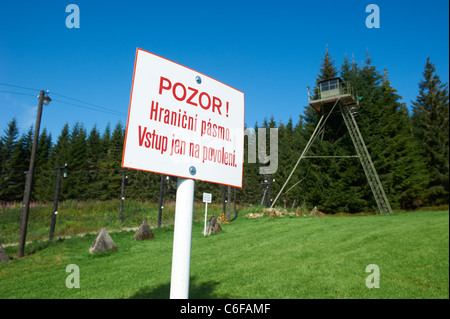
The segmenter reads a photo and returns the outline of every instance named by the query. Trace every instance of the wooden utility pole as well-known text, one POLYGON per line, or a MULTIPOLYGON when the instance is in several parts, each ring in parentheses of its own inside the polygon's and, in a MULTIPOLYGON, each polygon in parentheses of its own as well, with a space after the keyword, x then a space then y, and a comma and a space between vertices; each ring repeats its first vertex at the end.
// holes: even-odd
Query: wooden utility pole
POLYGON ((20 224, 19 234, 19 238, 18 257, 20 258, 24 256, 28 219, 30 199, 31 197, 31 191, 34 172, 36 155, 40 125, 44 100, 48 104, 51 98, 45 97, 45 90, 40 91, 38 108, 35 131, 33 141, 28 172, 26 176, 26 180, 23 201, 20 224))
POLYGON ((62 176, 62 169, 66 168, 67 164, 64 166, 55 167, 54 169, 57 169, 57 175, 55 191, 53 206, 52 211, 51 221, 49 235, 49 240, 52 240, 54 236, 54 231, 55 229, 58 205, 60 189, 61 182, 62 176))
POLYGON ((157 227, 159 228, 161 227, 162 215, 163 200, 164 190, 164 177, 166 177, 162 174, 161 173, 160 190, 159 204, 158 219, 158 223, 157 227))

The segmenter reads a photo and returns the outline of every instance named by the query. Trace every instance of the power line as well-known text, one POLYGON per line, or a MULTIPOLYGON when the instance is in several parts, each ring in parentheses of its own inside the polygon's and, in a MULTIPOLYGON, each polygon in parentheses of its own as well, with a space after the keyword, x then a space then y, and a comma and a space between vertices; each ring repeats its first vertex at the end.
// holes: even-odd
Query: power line
MULTIPOLYGON (((50 93, 54 95, 55 95, 71 100, 81 103, 89 105, 109 112, 114 112, 118 113, 122 115, 126 115, 127 114, 117 111, 116 111, 111 108, 106 107, 98 105, 88 102, 83 101, 79 99, 74 98, 67 96, 54 92, 50 93)), ((74 103, 73 105, 75 105, 74 103)))
POLYGON ((22 95, 32 96, 36 96, 36 95, 29 93, 17 92, 2 90, 0 90, 0 92, 5 93, 17 94, 22 95))
MULTIPOLYGON (((50 94, 54 95, 70 100, 74 101, 79 103, 75 103, 59 100, 52 99, 53 101, 77 107, 96 111, 110 114, 123 117, 127 117, 127 113, 117 111, 111 108, 95 104, 88 102, 75 98, 55 92, 50 92, 50 94), (81 105, 82 104, 90 105, 89 106, 81 105)), ((39 92, 40 90, 22 86, 4 83, 0 83, 0 86, 4 86, 27 90, 35 91, 39 92)), ((35 96, 34 94, 21 92, 17 92, 4 90, 0 90, 0 92, 5 93, 18 94, 20 95, 35 96)))
POLYGON ((59 100, 53 99, 52 100, 52 101, 70 105, 86 109, 91 110, 97 111, 110 114, 119 116, 124 117, 128 116, 126 115, 128 114, 120 112, 110 109, 98 109, 91 107, 73 103, 59 100))
POLYGON ((0 85, 5 86, 17 88, 28 90, 36 91, 40 91, 39 89, 35 89, 21 86, 13 85, 4 83, 0 83, 0 85))

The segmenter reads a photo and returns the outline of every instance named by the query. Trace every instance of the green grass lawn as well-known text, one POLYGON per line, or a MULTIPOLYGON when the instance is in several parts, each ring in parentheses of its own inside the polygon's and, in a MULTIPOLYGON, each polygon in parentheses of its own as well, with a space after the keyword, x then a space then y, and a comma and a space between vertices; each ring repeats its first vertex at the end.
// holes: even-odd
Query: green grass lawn
MULTIPOLYGON (((444 211, 394 214, 389 216, 335 217, 294 217, 247 219, 242 215, 228 225, 223 225, 223 232, 207 237, 202 236, 203 223, 195 222, 193 228, 191 264, 190 298, 435 298, 449 298, 449 211, 444 211), (368 264, 377 264, 380 270, 380 288, 367 288, 365 282, 368 275, 365 271, 368 264)), ((173 232, 173 228, 169 226, 154 230, 155 240, 137 242, 133 240, 134 232, 110 233, 118 248, 118 252, 91 255, 87 252, 96 235, 49 242, 37 242, 26 246, 26 257, 19 259, 13 257, 17 254, 17 247, 7 247, 6 252, 13 258, 11 263, 0 265, 0 298, 169 298, 173 232), (65 270, 68 264, 77 264, 80 270, 80 288, 68 289, 65 284, 68 274, 65 270)))

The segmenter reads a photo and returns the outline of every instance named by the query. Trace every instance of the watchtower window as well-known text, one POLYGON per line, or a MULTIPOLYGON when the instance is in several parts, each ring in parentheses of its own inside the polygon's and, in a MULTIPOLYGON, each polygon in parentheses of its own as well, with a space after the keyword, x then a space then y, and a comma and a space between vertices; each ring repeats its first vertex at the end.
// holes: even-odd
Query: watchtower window
POLYGON ((338 89, 339 88, 339 84, 338 79, 331 79, 333 80, 326 81, 321 83, 321 90, 322 92, 332 90, 338 89))

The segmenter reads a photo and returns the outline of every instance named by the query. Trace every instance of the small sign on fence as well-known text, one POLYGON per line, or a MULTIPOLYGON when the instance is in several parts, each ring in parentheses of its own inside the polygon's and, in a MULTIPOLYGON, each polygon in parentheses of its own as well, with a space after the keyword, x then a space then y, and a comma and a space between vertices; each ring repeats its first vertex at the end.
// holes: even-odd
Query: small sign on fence
POLYGON ((205 204, 205 211, 204 228, 204 236, 206 236, 207 216, 207 213, 208 203, 211 203, 212 199, 212 194, 210 193, 203 193, 203 201, 205 204))
POLYGON ((203 202, 206 203, 211 203, 212 198, 212 194, 210 193, 203 193, 203 202))

